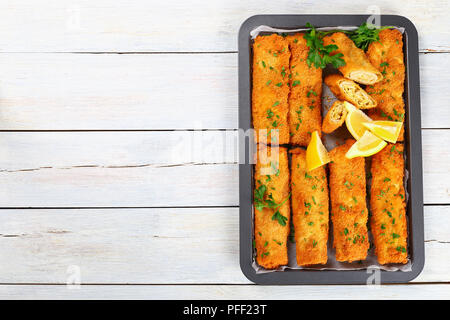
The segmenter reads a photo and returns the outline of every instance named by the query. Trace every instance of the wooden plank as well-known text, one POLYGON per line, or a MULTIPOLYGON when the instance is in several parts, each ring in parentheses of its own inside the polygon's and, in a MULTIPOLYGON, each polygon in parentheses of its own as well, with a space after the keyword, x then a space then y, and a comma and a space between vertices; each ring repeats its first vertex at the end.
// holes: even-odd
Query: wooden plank
MULTIPOLYGON (((0 149, 4 153, 0 160, 0 207, 142 207, 203 206, 238 206, 237 131, 171 131, 162 132, 4 132, 0 141, 0 149)), ((450 203, 450 195, 447 182, 450 178, 450 164, 448 160, 448 149, 442 148, 450 139, 450 130, 423 130, 424 186, 424 199, 427 204, 439 204, 450 203)))
POLYGON ((294 14, 298 13, 306 14, 329 13, 331 7, 334 14, 366 14, 370 6, 375 6, 384 14, 400 14, 410 18, 419 30, 419 42, 421 50, 450 50, 447 31, 449 25, 446 13, 450 10, 448 1, 442 0, 427 1, 419 0, 404 2, 394 2, 390 0, 355 1, 349 0, 340 1, 337 7, 333 1, 305 1, 300 4, 289 0, 273 1, 268 0, 251 2, 236 0, 227 1, 215 0, 206 2, 199 0, 184 2, 139 0, 130 5, 129 1, 122 0, 113 2, 105 0, 89 1, 79 1, 63 0, 56 2, 49 0, 32 1, 18 0, 0 2, 0 47, 3 52, 70 52, 79 51, 90 52, 131 51, 135 52, 188 51, 236 51, 238 30, 243 21, 254 14, 270 14, 277 13, 294 14))
POLYGON ((245 285, 138 285, 92 285, 69 289, 65 286, 39 285, 0 285, 0 298, 5 300, 22 299, 28 300, 41 299, 109 299, 113 300, 140 299, 165 299, 169 300, 190 299, 209 300, 213 299, 230 300, 243 300, 252 299, 275 300, 300 299, 314 299, 375 300, 384 299, 407 300, 425 300, 432 299, 441 300, 450 299, 450 286, 446 284, 429 284, 425 285, 387 285, 378 287, 360 286, 270 286, 245 285))
MULTIPOLYGON (((181 283, 196 284, 200 283, 245 284, 250 283, 242 273, 239 266, 238 229, 238 208, 166 208, 164 209, 41 209, 4 209, 0 211, 0 282, 4 284, 9 283, 54 283, 65 284, 69 276, 73 274, 74 266, 80 270, 80 282, 84 284, 177 284, 181 283)), ((425 211, 426 263, 424 271, 414 282, 450 282, 450 274, 447 263, 450 258, 450 231, 441 227, 450 224, 450 206, 426 206, 425 211)))
MULTIPOLYGON (((104 55, 66 54, 2 54, 0 61, 0 81, 1 85, 0 104, 0 130, 129 130, 152 129, 229 129, 238 127, 238 117, 237 54, 104 55)), ((420 58, 421 70, 422 128, 449 128, 450 110, 446 107, 450 97, 450 92, 446 86, 450 81, 449 72, 439 72, 450 68, 449 54, 422 54, 420 58)))

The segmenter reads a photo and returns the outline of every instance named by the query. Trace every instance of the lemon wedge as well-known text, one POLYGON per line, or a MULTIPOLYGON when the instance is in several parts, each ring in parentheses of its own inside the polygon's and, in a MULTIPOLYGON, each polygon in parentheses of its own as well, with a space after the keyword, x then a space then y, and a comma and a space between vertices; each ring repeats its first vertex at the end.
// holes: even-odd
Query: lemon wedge
POLYGON ((367 157, 372 155, 382 150, 387 144, 387 142, 374 135, 374 134, 367 130, 366 130, 361 138, 354 143, 346 153, 346 158, 350 159, 357 157, 367 157))
POLYGON ((325 164, 330 162, 331 160, 326 149, 323 144, 319 136, 318 131, 313 131, 312 136, 307 148, 306 155, 306 159, 307 171, 310 171, 324 165, 325 164))
POLYGON ((362 123, 372 122, 372 119, 365 114, 365 113, 348 102, 344 102, 346 108, 348 112, 345 120, 347 128, 354 138, 357 140, 361 138, 367 129, 362 123))
POLYGON ((402 127, 402 122, 392 121, 375 121, 371 122, 367 122, 361 123, 374 134, 380 138, 392 143, 396 143, 402 127))

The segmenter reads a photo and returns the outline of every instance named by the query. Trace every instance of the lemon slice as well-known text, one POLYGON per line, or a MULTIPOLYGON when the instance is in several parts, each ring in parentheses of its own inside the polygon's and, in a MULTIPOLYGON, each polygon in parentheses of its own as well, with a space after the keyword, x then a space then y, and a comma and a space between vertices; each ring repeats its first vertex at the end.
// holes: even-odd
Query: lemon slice
POLYGON ((396 143, 402 127, 402 122, 392 121, 375 121, 371 122, 364 122, 363 125, 373 133, 380 138, 392 143, 396 143))
POLYGON ((382 150, 387 144, 387 142, 374 135, 370 131, 366 130, 362 137, 353 144, 346 154, 346 158, 350 159, 357 157, 367 157, 372 155, 382 150))
POLYGON ((331 161, 327 151, 322 142, 319 136, 318 131, 313 131, 312 136, 307 148, 306 155, 306 159, 307 171, 310 171, 319 167, 331 161))
POLYGON ((348 112, 345 120, 347 128, 354 138, 357 140, 361 138, 367 129, 362 123, 372 122, 372 119, 365 114, 365 113, 348 102, 344 102, 346 108, 348 112))

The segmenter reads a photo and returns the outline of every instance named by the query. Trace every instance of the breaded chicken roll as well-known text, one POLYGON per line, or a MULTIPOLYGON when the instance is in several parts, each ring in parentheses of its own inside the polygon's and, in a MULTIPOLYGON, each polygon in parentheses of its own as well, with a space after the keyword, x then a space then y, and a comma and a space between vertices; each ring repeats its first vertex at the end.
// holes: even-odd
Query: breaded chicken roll
POLYGON ((314 67, 314 65, 308 66, 306 61, 308 56, 309 48, 306 43, 302 33, 286 36, 291 51, 290 68, 291 75, 290 84, 289 107, 289 117, 288 117, 290 132, 290 143, 296 145, 303 146, 307 146, 311 138, 311 133, 317 130, 321 136, 321 125, 322 121, 321 112, 322 80, 322 69, 314 67))
POLYGON ((372 65, 363 50, 358 48, 351 39, 341 32, 335 32, 328 36, 324 37, 323 41, 325 46, 330 45, 337 45, 338 49, 331 54, 335 54, 342 53, 343 55, 342 59, 347 63, 343 66, 338 68, 341 73, 347 78, 362 84, 369 85, 373 84, 382 80, 382 75, 379 70, 372 65))
POLYGON ((322 131, 326 133, 330 133, 340 127, 344 122, 347 115, 347 110, 345 106, 346 101, 342 101, 337 100, 333 104, 328 111, 323 121, 322 126, 322 131))
POLYGON ((289 128, 287 120, 288 114, 289 77, 289 67, 290 53, 287 40, 277 34, 273 34, 268 36, 257 36, 253 45, 253 75, 252 108, 253 126, 255 130, 256 141, 267 144, 285 144, 289 143, 289 128))
POLYGON ((306 150, 298 148, 291 151, 292 155, 291 168, 291 182, 292 194, 291 198, 292 208, 292 216, 295 233, 297 264, 301 266, 327 263, 327 245, 328 237, 329 209, 328 188, 325 167, 323 166, 307 172, 306 161, 306 150))
POLYGON ((376 101, 364 90, 356 83, 354 81, 347 79, 340 75, 336 74, 333 74, 325 77, 324 83, 329 87, 332 92, 339 100, 343 100, 347 101, 351 103, 360 109, 366 109, 375 108, 377 105, 376 101))
POLYGON ((254 219, 256 256, 256 260, 259 265, 267 269, 273 269, 288 263, 287 246, 287 240, 290 228, 290 212, 289 199, 290 195, 289 186, 289 173, 287 151, 285 147, 272 147, 261 144, 258 147, 257 158, 254 175, 255 179, 254 202, 254 219))
MULTIPOLYGON (((380 70, 383 76, 382 81, 366 88, 368 94, 377 101, 377 108, 369 111, 369 116, 374 120, 387 120, 404 122, 405 116, 405 110, 403 97, 405 73, 405 67, 403 57, 403 46, 402 35, 398 30, 392 29, 384 29, 379 34, 380 41, 372 42, 369 46, 367 53, 368 57, 372 64, 380 70)), ((403 141, 404 135, 404 130, 403 128, 397 141, 403 141)))
POLYGON ((406 208, 404 184, 403 185, 404 171, 403 144, 398 143, 396 144, 390 144, 372 157, 372 163, 371 168, 372 180, 370 201, 371 213, 371 230, 374 238, 375 250, 379 264, 398 263, 406 264, 408 260, 407 243, 407 231, 406 208))
POLYGON ((332 160, 329 164, 330 174, 330 187, 331 209, 332 214, 334 246, 336 250, 336 257, 337 261, 346 262, 351 262, 366 259, 367 253, 369 246, 367 225, 368 217, 368 211, 366 205, 366 193, 365 160, 361 157, 357 157, 352 159, 348 159, 344 156, 355 141, 350 139, 346 143, 333 149, 329 154, 332 160))

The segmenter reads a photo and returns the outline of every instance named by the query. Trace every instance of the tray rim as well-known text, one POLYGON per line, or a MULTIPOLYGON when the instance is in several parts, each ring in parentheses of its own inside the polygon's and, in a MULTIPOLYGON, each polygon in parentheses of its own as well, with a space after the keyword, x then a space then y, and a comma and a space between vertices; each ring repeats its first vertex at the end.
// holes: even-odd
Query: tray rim
MULTIPOLYGON (((381 15, 381 25, 391 25, 405 28, 405 94, 404 92, 406 112, 405 125, 407 125, 405 144, 408 154, 406 164, 409 170, 409 176, 407 187, 410 196, 407 206, 409 221, 409 250, 412 263, 412 270, 408 272, 380 270, 380 283, 406 283, 417 277, 423 269, 425 260, 424 243, 423 198, 423 184, 421 130, 419 64, 418 49, 418 37, 417 30, 412 22, 405 17, 397 15, 381 15)), ((256 273, 252 266, 252 216, 248 214, 252 209, 252 165, 246 162, 239 165, 239 228, 240 267, 244 275, 251 281, 257 284, 270 285, 329 284, 365 284, 372 273, 366 269, 341 271, 333 270, 295 270, 291 269, 266 273, 256 273)), ((277 28, 301 28, 307 21, 317 27, 353 25, 359 25, 367 20, 370 15, 345 15, 323 14, 314 15, 292 14, 275 15, 254 15, 245 20, 239 29, 238 44, 239 76, 239 128, 245 131, 251 128, 251 104, 250 64, 251 50, 249 38, 250 31, 260 25, 266 25, 277 28)), ((239 150, 248 155, 249 146, 240 137, 239 142, 239 150)))

